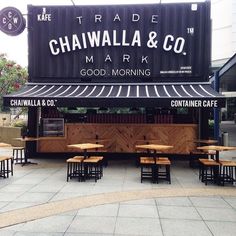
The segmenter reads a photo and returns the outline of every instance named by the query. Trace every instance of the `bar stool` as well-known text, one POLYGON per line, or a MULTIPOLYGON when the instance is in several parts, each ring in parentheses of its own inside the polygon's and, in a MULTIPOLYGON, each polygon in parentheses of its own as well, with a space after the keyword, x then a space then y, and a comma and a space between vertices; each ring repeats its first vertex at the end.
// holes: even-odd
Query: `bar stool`
POLYGON ((155 167, 155 180, 157 184, 159 181, 160 180, 165 180, 169 182, 169 184, 171 184, 170 169, 171 163, 168 157, 158 157, 160 158, 156 158, 155 167))
POLYGON ((12 177, 13 175, 13 161, 12 157, 0 157, 0 177, 7 178, 8 178, 10 173, 11 173, 12 177))
POLYGON ((221 185, 222 183, 223 187, 225 183, 229 183, 234 184, 232 183, 236 182, 236 162, 232 161, 229 161, 225 160, 223 161, 219 161, 220 165, 220 168, 219 181, 221 185))
POLYGON ((148 179, 152 181, 153 183, 155 182, 154 173, 154 166, 155 162, 153 158, 151 157, 140 157, 141 176, 141 183, 142 183, 144 179, 148 179))
POLYGON ((219 177, 219 170, 220 164, 217 162, 211 159, 201 159, 200 157, 199 161, 200 165, 199 172, 199 179, 207 185, 208 182, 218 183, 219 177))
POLYGON ((101 178, 100 169, 100 164, 99 166, 100 158, 101 157, 97 157, 93 156, 95 157, 90 157, 86 159, 85 158, 83 162, 84 166, 84 173, 85 179, 87 179, 94 178, 96 183, 97 181, 97 180, 101 178))
POLYGON ((68 180, 74 178, 78 178, 79 183, 81 181, 82 181, 83 176, 83 172, 82 165, 83 159, 81 158, 70 158, 66 160, 67 164, 67 183, 68 181, 68 180))
POLYGON ((25 162, 25 148, 23 147, 13 147, 13 162, 16 164, 24 164, 25 162))
POLYGON ((99 160, 98 165, 99 170, 98 168, 99 171, 99 180, 103 175, 103 170, 104 162, 103 164, 104 158, 103 156, 91 156, 88 158, 93 159, 98 159, 99 160))

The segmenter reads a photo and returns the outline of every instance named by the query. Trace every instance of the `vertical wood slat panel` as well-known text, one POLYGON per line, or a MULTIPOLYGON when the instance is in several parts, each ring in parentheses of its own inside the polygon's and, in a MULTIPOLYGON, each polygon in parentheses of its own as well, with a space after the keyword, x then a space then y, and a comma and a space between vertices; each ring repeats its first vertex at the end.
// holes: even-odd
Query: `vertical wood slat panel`
POLYGON ((197 125, 193 124, 171 124, 167 125, 147 124, 98 124, 66 124, 67 133, 67 138, 51 138, 38 141, 38 152, 67 152, 74 151, 67 148, 67 144, 72 144, 90 142, 96 143, 96 135, 101 140, 108 152, 135 152, 135 145, 149 142, 161 144, 172 145, 175 147, 166 152, 170 153, 187 154, 195 148, 195 144, 188 141, 197 139, 197 125))

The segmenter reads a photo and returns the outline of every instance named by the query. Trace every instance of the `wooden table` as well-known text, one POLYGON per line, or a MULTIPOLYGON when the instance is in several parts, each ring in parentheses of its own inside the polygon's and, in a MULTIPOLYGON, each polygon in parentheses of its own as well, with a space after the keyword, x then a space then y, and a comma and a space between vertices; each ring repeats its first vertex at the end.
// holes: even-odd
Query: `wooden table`
POLYGON ((173 146, 167 145, 151 144, 145 144, 143 145, 137 145, 135 146, 136 148, 145 149, 156 151, 161 151, 166 150, 172 148, 173 148, 173 146))
POLYGON ((80 144, 73 144, 67 145, 68 148, 72 148, 79 149, 84 151, 84 158, 87 158, 88 157, 87 152, 87 150, 92 149, 101 148, 105 146, 102 144, 86 143, 82 143, 80 144))
POLYGON ((33 137, 23 137, 19 138, 15 138, 15 140, 18 140, 24 142, 32 141, 36 141, 40 139, 41 138, 33 137))
MULTIPOLYGON (((26 142, 24 143, 29 142, 40 140, 38 139, 40 138, 35 137, 23 137, 19 138, 16 138, 14 139, 22 142, 26 142)), ((36 163, 35 163, 28 161, 29 155, 28 156, 28 151, 26 145, 25 146, 25 162, 21 165, 23 166, 29 164, 38 164, 36 163)))
POLYGON ((208 144, 209 145, 216 144, 219 142, 217 140, 207 139, 203 140, 205 139, 201 139, 197 140, 193 140, 192 142, 202 144, 208 144))
POLYGON ((11 145, 6 143, 0 142, 0 147, 13 147, 11 145))
POLYGON ((165 150, 173 148, 175 146, 166 145, 150 144, 145 144, 143 145, 137 145, 134 147, 141 149, 147 149, 153 151, 154 151, 154 158, 156 157, 157 151, 160 151, 161 152, 165 150))
POLYGON ((216 151, 216 161, 219 162, 219 152, 221 151, 225 151, 236 150, 236 147, 223 146, 213 145, 208 145, 210 146, 205 146, 197 147, 198 150, 207 151, 216 151))

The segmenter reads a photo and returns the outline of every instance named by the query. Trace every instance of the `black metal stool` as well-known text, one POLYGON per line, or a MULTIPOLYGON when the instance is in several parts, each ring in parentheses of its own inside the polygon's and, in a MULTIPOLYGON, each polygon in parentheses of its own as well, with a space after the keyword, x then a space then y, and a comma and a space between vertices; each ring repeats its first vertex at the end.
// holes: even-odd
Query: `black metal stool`
POLYGON ((208 182, 212 182, 218 184, 219 182, 219 168, 220 164, 217 162, 211 159, 199 159, 200 166, 199 171, 199 179, 207 185, 208 182))
POLYGON ((154 173, 154 166, 155 162, 153 158, 151 157, 140 157, 141 176, 141 183, 142 183, 144 179, 148 179, 152 181, 153 183, 155 182, 154 173))
POLYGON ((74 178, 78 178, 78 181, 82 181, 83 179, 83 169, 82 167, 83 157, 81 158, 71 158, 67 159, 67 183, 68 181, 68 180, 74 178))
POLYGON ((99 160, 98 164, 99 178, 100 179, 103 175, 103 168, 104 164, 103 160, 104 162, 104 157, 102 156, 90 156, 89 159, 98 159, 99 160))
POLYGON ((23 147, 13 147, 13 162, 16 164, 24 164, 25 162, 25 148, 23 147))
POLYGON ((85 179, 86 179, 94 178, 96 183, 97 181, 97 180, 101 178, 101 173, 100 169, 101 165, 101 161, 100 158, 102 157, 91 157, 86 159, 85 158, 83 162, 84 166, 84 171, 85 179))
POLYGON ((223 185, 224 187, 225 183, 227 183, 234 184, 232 183, 236 182, 236 162, 232 161, 228 161, 226 160, 224 161, 220 161, 219 160, 220 166, 219 183, 223 185))
POLYGON ((10 173, 13 177, 13 161, 12 157, 0 157, 0 177, 6 178, 10 177, 9 176, 10 173))
POLYGON ((158 183, 159 183, 159 180, 165 180, 169 182, 170 185, 171 183, 170 168, 171 164, 170 160, 168 158, 164 157, 159 157, 161 158, 156 158, 155 167, 155 182, 158 183))

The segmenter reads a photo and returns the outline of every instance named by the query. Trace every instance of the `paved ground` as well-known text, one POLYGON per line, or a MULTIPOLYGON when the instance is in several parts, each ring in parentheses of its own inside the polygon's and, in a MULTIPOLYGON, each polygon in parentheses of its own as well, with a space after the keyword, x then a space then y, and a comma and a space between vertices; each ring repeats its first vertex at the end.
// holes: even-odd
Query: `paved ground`
MULTIPOLYGON (((132 162, 126 161, 111 162, 104 172, 104 177, 96 183, 91 181, 83 182, 70 181, 66 183, 66 166, 63 160, 37 160, 39 165, 20 166, 16 164, 14 176, 7 179, 0 179, 0 235, 33 236, 37 235, 42 236, 59 236, 63 235, 67 236, 84 235, 96 236, 101 235, 108 236, 112 235, 129 236, 142 235, 185 236, 202 236, 206 235, 213 236, 236 236, 236 186, 227 186, 223 187, 211 185, 206 186, 198 180, 198 170, 190 169, 187 162, 174 162, 171 169, 172 184, 163 183, 157 184, 152 184, 148 182, 140 183, 140 171, 132 162)), ((222 153, 221 157, 227 158, 236 157, 236 152, 227 152, 227 156, 222 153)), ((10 149, 0 149, 1 154, 9 153, 10 149)), ((230 124, 225 124, 230 132, 235 128, 230 124)), ((235 145, 234 140, 233 138, 231 145, 235 145)))

